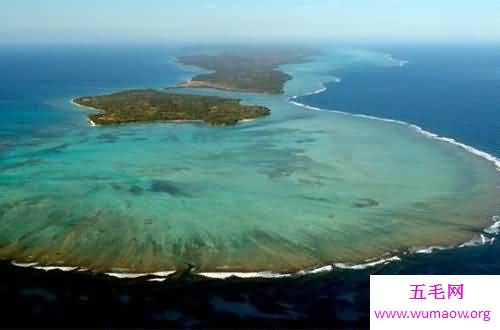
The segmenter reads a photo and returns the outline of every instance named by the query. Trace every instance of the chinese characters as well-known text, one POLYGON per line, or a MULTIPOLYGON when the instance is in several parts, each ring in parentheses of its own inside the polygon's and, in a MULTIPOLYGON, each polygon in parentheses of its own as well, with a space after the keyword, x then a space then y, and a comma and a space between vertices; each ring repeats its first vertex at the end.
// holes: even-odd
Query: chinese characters
POLYGON ((464 296, 464 284, 447 284, 447 291, 445 291, 445 287, 441 284, 434 284, 430 285, 422 284, 411 284, 410 300, 422 300, 431 299, 438 300, 455 299, 462 300, 464 296))

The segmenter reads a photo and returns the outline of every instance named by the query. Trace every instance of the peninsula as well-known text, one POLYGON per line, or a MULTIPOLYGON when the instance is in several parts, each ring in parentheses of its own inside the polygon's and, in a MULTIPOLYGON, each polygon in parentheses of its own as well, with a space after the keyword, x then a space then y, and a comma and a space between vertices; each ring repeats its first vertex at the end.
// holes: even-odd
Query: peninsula
POLYGON ((240 100, 220 97, 177 94, 168 93, 150 89, 144 90, 130 90, 102 96, 87 96, 74 99, 73 103, 77 105, 92 108, 98 112, 89 117, 92 122, 99 125, 118 124, 137 122, 168 121, 201 121, 213 125, 233 125, 242 120, 258 118, 269 114, 270 110, 261 106, 239 104, 240 100))
POLYGON ((260 50, 241 50, 237 52, 224 52, 220 54, 207 54, 180 56, 178 60, 181 64, 200 67, 212 72, 197 75, 190 80, 179 85, 178 87, 195 88, 209 88, 233 91, 262 93, 273 94, 282 94, 285 83, 293 77, 288 74, 278 69, 280 65, 304 62, 308 56, 314 54, 313 50, 303 49, 294 49, 266 50, 258 49, 260 50))

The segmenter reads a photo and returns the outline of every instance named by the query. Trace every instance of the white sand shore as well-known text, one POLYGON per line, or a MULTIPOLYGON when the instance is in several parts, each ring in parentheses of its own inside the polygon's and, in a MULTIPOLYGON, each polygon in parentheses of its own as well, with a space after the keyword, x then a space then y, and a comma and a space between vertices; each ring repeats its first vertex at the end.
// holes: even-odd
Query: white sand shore
MULTIPOLYGON (((83 108, 90 109, 99 113, 103 113, 103 110, 88 106, 84 106, 79 104, 74 101, 74 99, 71 99, 70 102, 73 106, 80 108, 83 108)), ((88 121, 91 127, 96 127, 97 125, 95 122, 90 119, 88 119, 88 121)))

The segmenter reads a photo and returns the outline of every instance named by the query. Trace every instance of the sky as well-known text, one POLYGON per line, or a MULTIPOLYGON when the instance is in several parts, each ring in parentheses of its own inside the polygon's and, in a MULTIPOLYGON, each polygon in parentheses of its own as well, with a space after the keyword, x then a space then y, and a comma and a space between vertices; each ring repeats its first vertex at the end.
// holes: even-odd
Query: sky
POLYGON ((91 0, 0 0, 0 43, 87 43, 98 42, 219 41, 284 40, 369 40, 402 41, 500 42, 500 0, 250 0, 91 0))

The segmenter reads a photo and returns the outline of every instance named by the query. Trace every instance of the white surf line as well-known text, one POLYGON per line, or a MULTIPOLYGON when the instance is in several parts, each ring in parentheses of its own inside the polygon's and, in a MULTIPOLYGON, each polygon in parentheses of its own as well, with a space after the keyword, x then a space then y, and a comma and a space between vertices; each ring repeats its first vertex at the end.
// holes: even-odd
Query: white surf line
POLYGON ((149 274, 145 273, 105 273, 106 275, 117 278, 122 279, 130 278, 131 279, 147 276, 149 274))
POLYGON ((70 266, 39 266, 39 262, 25 262, 27 263, 21 262, 11 261, 11 264, 18 267, 25 268, 31 268, 48 271, 57 270, 66 271, 64 272, 73 271, 79 268, 80 267, 70 266))
POLYGON ((63 266, 34 266, 33 268, 46 271, 59 270, 66 272, 68 272, 76 270, 79 267, 63 266))
POLYGON ((324 82, 320 83, 321 88, 318 89, 314 91, 304 95, 305 96, 310 96, 319 94, 324 92, 328 89, 327 88, 324 82))
POLYGON ((384 54, 386 59, 393 63, 397 63, 398 66, 402 67, 408 64, 410 62, 407 60, 400 60, 396 58, 391 54, 385 53, 387 54, 384 54))
POLYGON ((406 126, 411 128, 420 134, 428 138, 452 144, 465 150, 474 155, 487 160, 494 164, 496 169, 500 172, 500 159, 486 152, 460 142, 452 138, 439 136, 439 135, 426 130, 419 126, 404 121, 379 117, 368 115, 352 113, 338 110, 320 108, 307 105, 296 101, 299 96, 293 96, 289 98, 289 102, 294 105, 310 110, 316 111, 329 112, 350 116, 392 123, 406 126))
POLYGON ((469 247, 482 246, 487 245, 491 245, 495 242, 496 238, 494 237, 488 237, 483 234, 480 234, 479 238, 475 238, 468 241, 458 246, 458 248, 469 247))
POLYGON ((253 122, 257 120, 257 118, 248 118, 246 119, 242 119, 238 121, 240 122, 237 122, 242 124, 244 123, 248 123, 253 122))
POLYGON ((262 272, 207 272, 195 273, 196 275, 205 276, 203 277, 222 279, 227 279, 231 277, 244 278, 278 278, 289 277, 294 274, 280 273, 276 273, 264 271, 262 272))
POLYGON ((22 263, 14 261, 11 261, 11 264, 18 267, 25 268, 30 268, 35 266, 39 264, 37 262, 27 263, 22 263))
POLYGON ((79 104, 74 101, 76 99, 71 99, 70 102, 73 106, 80 108, 89 109, 93 110, 97 112, 104 112, 100 109, 98 109, 94 107, 90 106, 86 106, 79 104))
POLYGON ((335 268, 331 265, 327 265, 316 268, 308 270, 301 270, 297 272, 293 273, 277 273, 269 271, 253 272, 208 272, 194 273, 198 275, 211 278, 222 279, 227 279, 233 277, 245 279, 258 278, 272 279, 273 278, 283 278, 301 276, 326 272, 332 271, 335 268))
POLYGON ((340 263, 336 263, 333 265, 337 268, 344 269, 348 269, 359 270, 368 268, 383 264, 391 263, 392 262, 401 261, 401 258, 397 256, 394 256, 389 258, 385 258, 369 262, 361 264, 352 264, 340 263))
MULTIPOLYGON (((79 104, 74 101, 76 99, 71 99, 70 102, 73 106, 80 108, 90 109, 95 111, 99 113, 103 113, 103 111, 99 109, 89 106, 84 106, 79 104)), ((95 127, 98 126, 95 122, 90 119, 88 119, 88 121, 91 127, 95 127)))
POLYGON ((441 246, 430 246, 430 247, 418 249, 415 251, 410 253, 421 254, 430 254, 436 251, 446 250, 448 249, 452 249, 455 247, 451 246, 447 247, 441 246))
POLYGON ((299 271, 294 273, 276 273, 267 271, 257 272, 247 272, 249 273, 241 272, 209 272, 195 273, 199 275, 206 277, 221 279, 227 279, 231 277, 244 278, 279 278, 303 276, 314 274, 329 272, 333 271, 335 268, 344 269, 353 269, 355 270, 364 269, 382 264, 386 264, 402 260, 398 256, 393 256, 388 258, 379 259, 360 264, 336 263, 332 265, 327 265, 312 269, 299 271))
POLYGON ((148 276, 154 276, 159 277, 158 281, 162 280, 177 272, 174 270, 170 270, 172 271, 164 271, 149 273, 136 273, 116 272, 112 272, 104 273, 107 275, 118 278, 123 279, 130 278, 128 279, 133 279, 148 276))
POLYGON ((496 235, 500 234, 500 216, 494 216, 492 219, 494 222, 491 226, 485 229, 484 232, 491 235, 496 235))
POLYGON ((325 266, 324 266, 310 270, 303 270, 296 273, 295 275, 305 275, 316 274, 325 272, 329 272, 333 270, 333 266, 331 265, 327 265, 325 266))
MULTIPOLYGON (((320 88, 309 93, 303 95, 302 97, 306 96, 310 96, 320 94, 326 91, 327 91, 328 88, 327 88, 326 84, 334 82, 335 83, 339 83, 343 80, 339 77, 333 76, 332 79, 329 80, 325 82, 320 82, 320 88)), ((293 99, 299 98, 296 96, 294 96, 290 98, 293 99)))

